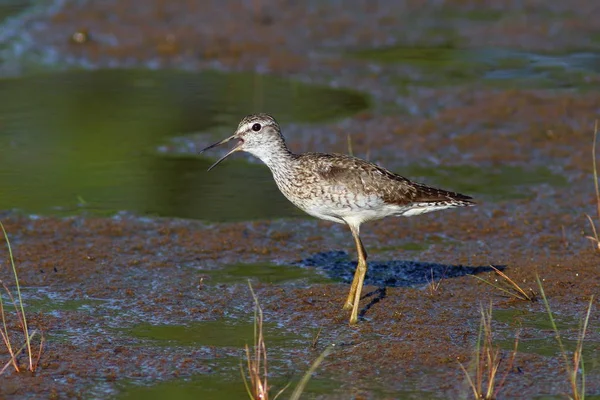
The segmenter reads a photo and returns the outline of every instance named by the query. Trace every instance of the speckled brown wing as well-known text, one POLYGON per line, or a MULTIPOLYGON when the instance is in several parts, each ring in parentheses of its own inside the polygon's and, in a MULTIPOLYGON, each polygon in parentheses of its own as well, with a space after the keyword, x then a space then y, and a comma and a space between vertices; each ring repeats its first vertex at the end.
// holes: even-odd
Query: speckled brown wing
POLYGON ((417 193, 413 201, 416 202, 432 202, 437 203, 448 202, 452 203, 461 202, 473 204, 472 197, 455 192, 447 191, 442 189, 430 187, 422 184, 411 182, 417 193))
POLYGON ((459 203, 472 204, 471 197, 457 193, 431 187, 418 183, 413 182, 406 178, 369 162, 357 158, 339 154, 329 154, 307 153, 316 164, 315 170, 320 177, 332 184, 339 184, 347 187, 355 193, 370 194, 377 194, 385 203, 403 206, 418 203, 434 203, 438 204, 449 203, 455 204, 459 203))

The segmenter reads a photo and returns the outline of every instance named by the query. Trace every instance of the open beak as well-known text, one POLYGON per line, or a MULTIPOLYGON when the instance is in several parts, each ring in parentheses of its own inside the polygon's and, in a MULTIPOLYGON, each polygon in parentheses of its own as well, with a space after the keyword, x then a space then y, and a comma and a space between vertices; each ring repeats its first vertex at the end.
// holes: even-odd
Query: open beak
POLYGON ((211 170, 227 157, 235 152, 240 151, 244 141, 234 134, 231 136, 225 139, 211 145, 201 150, 199 153, 200 154, 208 150, 218 146, 226 143, 234 139, 239 139, 238 144, 231 150, 221 158, 209 167, 207 171, 211 170))

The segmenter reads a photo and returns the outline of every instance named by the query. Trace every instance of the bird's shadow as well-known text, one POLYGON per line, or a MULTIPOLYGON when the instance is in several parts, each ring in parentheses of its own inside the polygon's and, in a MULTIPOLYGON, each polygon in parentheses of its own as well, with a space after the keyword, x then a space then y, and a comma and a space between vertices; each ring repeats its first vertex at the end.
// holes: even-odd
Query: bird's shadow
MULTIPOLYGON (((364 284, 378 286, 376 290, 364 294, 363 298, 371 298, 370 302, 359 312, 359 317, 363 317, 373 306, 385 298, 387 294, 386 287, 408 287, 424 285, 434 281, 494 271, 490 266, 475 266, 453 265, 406 260, 392 260, 388 261, 369 261, 364 284)), ((296 263, 297 265, 307 267, 315 267, 323 272, 329 279, 351 283, 353 278, 357 263, 351 260, 345 251, 329 251, 315 254, 296 263)), ((504 270, 506 266, 494 266, 499 270, 504 270)))
MULTIPOLYGON (((378 261, 368 261, 368 268, 364 283, 382 288, 389 287, 403 287, 418 286, 442 279, 447 279, 493 271, 490 266, 475 266, 453 265, 406 260, 400 260, 378 261)), ((347 253, 343 251, 329 251, 315 254, 295 264, 306 267, 315 267, 320 270, 330 279, 351 283, 353 278, 357 263, 351 260, 347 253)), ((495 266, 498 270, 503 270, 505 266, 495 266)))

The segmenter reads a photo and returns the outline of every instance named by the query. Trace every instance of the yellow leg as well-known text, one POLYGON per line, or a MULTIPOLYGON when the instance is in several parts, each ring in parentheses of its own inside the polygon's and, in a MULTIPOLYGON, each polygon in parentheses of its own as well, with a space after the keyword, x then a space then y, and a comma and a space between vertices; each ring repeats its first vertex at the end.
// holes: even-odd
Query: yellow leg
POLYGON ((353 307, 356 290, 358 284, 359 276, 359 268, 357 264, 357 266, 348 296, 346 301, 344 304, 343 309, 346 310, 351 310, 353 307))
POLYGON ((366 261, 361 264, 360 262, 357 267, 356 274, 359 274, 358 280, 355 293, 354 302, 350 318, 350 324, 355 324, 358 320, 358 312, 360 299, 365 275, 367 270, 367 266, 366 261))
POLYGON ((343 308, 346 309, 352 309, 350 320, 350 324, 353 324, 357 322, 358 314, 358 310, 362 288, 364 282, 364 278, 367 271, 367 254, 361 241, 359 235, 359 228, 350 225, 350 228, 354 237, 358 255, 358 263, 351 286, 349 294, 343 308))

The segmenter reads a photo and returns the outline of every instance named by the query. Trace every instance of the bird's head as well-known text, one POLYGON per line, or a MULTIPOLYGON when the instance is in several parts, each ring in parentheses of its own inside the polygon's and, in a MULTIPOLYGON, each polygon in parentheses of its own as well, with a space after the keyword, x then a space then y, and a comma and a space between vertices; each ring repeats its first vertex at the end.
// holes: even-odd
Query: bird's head
POLYGON ((246 116, 242 119, 233 135, 209 146, 200 151, 200 153, 233 140, 238 140, 237 144, 226 154, 212 165, 209 169, 209 171, 230 155, 239 151, 246 151, 262 159, 262 155, 268 150, 272 143, 276 143, 281 137, 280 128, 276 120, 271 116, 267 114, 255 114, 246 116))

